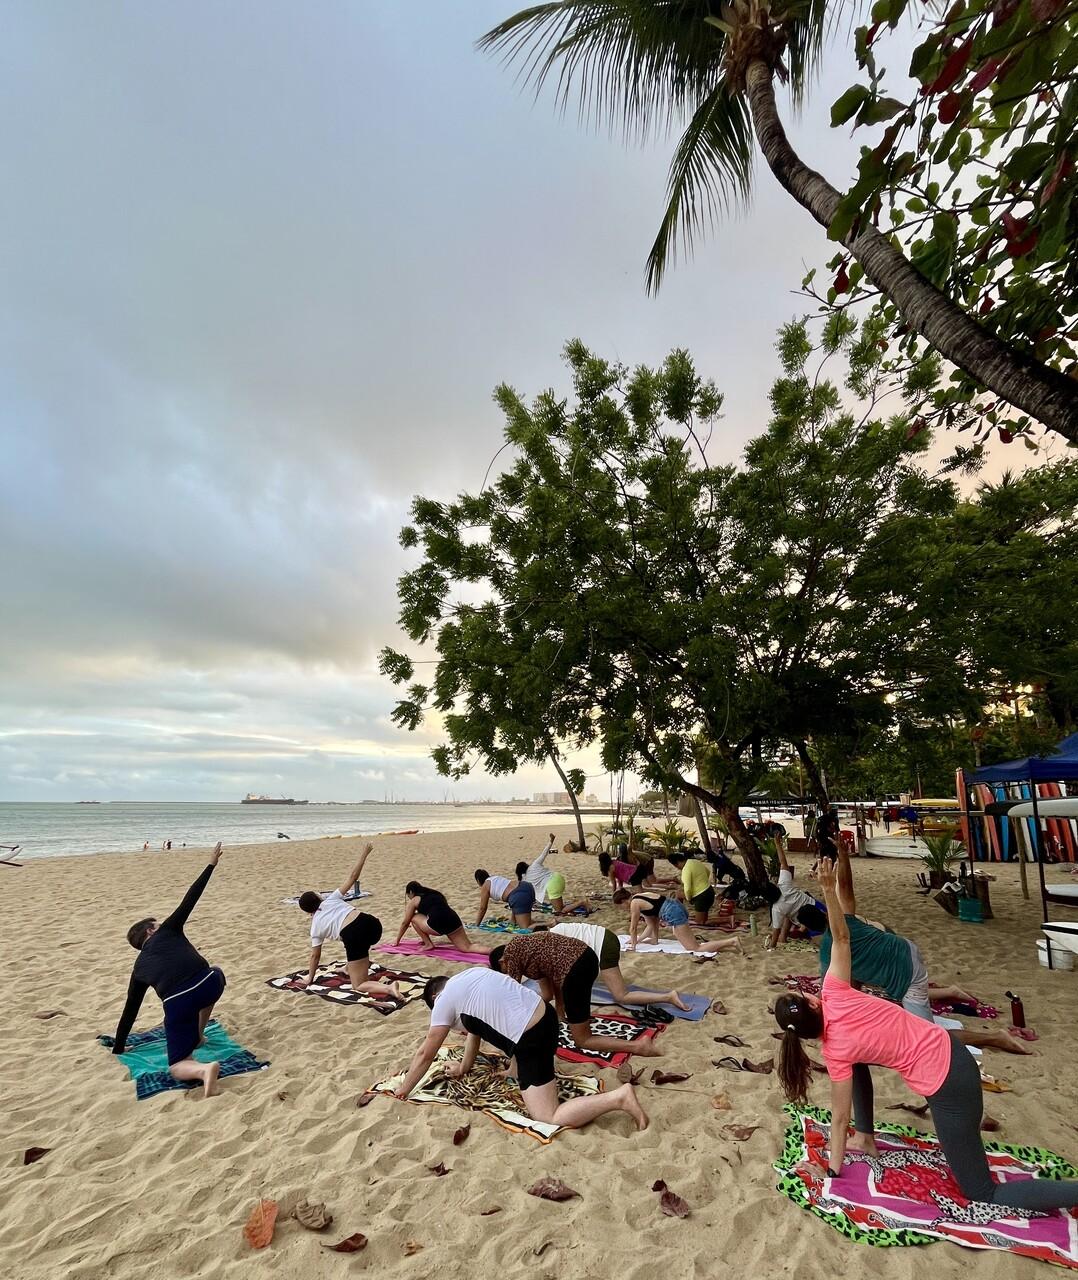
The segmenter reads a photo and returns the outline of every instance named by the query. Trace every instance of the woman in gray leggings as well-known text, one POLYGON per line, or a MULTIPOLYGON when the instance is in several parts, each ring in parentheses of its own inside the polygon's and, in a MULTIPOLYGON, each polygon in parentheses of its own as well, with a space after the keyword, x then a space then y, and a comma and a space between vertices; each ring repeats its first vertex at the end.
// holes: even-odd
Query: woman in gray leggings
POLYGON ((872 1157, 879 1155, 874 1138, 872 1081, 867 1062, 896 1070, 911 1089, 927 1099, 942 1150, 965 1198, 1030 1211, 1078 1206, 1078 1182, 1037 1179, 997 1183, 992 1178, 980 1134, 983 1105, 979 1069, 967 1049, 948 1032, 884 1000, 852 988, 850 934, 837 894, 833 864, 824 858, 819 877, 827 907, 833 942, 831 959, 819 998, 801 993, 777 999, 774 1013, 783 1033, 778 1074, 790 1101, 805 1101, 812 1068, 801 1040, 818 1039, 832 1085, 832 1117, 829 1177, 840 1178, 847 1149, 872 1157), (847 1135, 852 1112, 855 1133, 852 1139, 847 1135))

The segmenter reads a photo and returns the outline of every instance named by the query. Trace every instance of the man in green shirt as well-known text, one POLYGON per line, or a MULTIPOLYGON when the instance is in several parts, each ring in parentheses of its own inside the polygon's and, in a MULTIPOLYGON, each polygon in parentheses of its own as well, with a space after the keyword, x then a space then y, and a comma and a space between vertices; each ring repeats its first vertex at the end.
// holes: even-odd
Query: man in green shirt
POLYGON ((693 857, 688 857, 681 851, 668 854, 669 862, 681 873, 682 895, 690 911, 690 917, 693 924, 704 926, 707 922, 709 913, 715 899, 715 893, 708 864, 693 857))

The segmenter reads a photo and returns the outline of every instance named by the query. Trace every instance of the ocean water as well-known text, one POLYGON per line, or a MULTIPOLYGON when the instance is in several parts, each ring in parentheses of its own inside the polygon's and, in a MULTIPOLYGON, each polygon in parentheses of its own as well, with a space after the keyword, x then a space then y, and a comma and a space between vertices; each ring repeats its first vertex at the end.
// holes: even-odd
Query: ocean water
POLYGON ((340 835, 345 836, 417 829, 426 832, 532 825, 548 827, 572 820, 538 808, 482 805, 343 804, 339 805, 275 806, 190 803, 117 802, 96 804, 28 803, 0 803, 0 845, 20 845, 18 859, 143 849, 144 842, 157 851, 170 838, 174 848, 212 846, 218 839, 229 845, 274 841, 280 831, 294 840, 340 835))

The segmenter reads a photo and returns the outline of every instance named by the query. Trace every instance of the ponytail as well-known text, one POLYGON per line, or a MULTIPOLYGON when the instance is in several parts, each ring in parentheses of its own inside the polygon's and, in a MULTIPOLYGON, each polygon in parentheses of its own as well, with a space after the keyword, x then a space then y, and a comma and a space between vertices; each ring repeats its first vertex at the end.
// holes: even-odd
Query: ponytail
POLYGON ((779 1055, 778 1076, 787 1099, 792 1102, 805 1103, 812 1076, 811 1062, 803 1048, 802 1037, 815 1038, 823 1033, 823 1017, 819 1008, 796 996, 782 996, 775 1003, 775 1018, 783 1032, 779 1055))
POLYGON ((519 882, 523 882, 525 876, 527 872, 529 864, 521 860, 515 867, 515 873, 519 882))
POLYGON ((603 876, 608 876, 612 867, 612 860, 607 852, 600 852, 598 855, 598 865, 600 872, 603 876))

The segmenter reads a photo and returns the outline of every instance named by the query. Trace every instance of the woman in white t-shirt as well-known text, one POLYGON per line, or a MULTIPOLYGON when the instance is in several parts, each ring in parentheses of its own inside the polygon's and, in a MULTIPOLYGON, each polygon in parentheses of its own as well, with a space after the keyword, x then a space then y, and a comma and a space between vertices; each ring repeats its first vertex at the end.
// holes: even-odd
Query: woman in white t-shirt
POLYGON ((599 957, 599 978, 610 994, 614 1002, 621 1005, 670 1004, 688 1013, 689 1007, 682 999, 677 991, 662 992, 629 988, 620 969, 621 945, 617 934, 602 926, 584 923, 566 923, 555 925, 552 933, 575 938, 586 943, 599 957))
POLYGON ((558 1019, 553 1008, 532 990, 493 970, 474 966, 447 978, 432 978, 423 995, 432 1012, 429 1030, 394 1096, 403 1101, 423 1078, 452 1028, 468 1032, 462 1061, 448 1064, 446 1074, 455 1079, 468 1074, 474 1065, 483 1040, 511 1058, 511 1071, 516 1077, 526 1111, 535 1121, 577 1128, 611 1111, 621 1111, 631 1116, 639 1131, 647 1128, 649 1121, 629 1083, 615 1090, 559 1102, 554 1057, 558 1046, 558 1019))
POLYGON ((311 916, 311 951, 308 976, 298 984, 304 987, 314 982, 324 942, 338 939, 344 944, 350 983, 354 991, 370 995, 383 1002, 398 1004, 403 999, 396 984, 383 984, 369 980, 369 951, 381 938, 382 926, 377 917, 361 911, 349 897, 361 874, 373 846, 368 842, 350 876, 342 885, 324 898, 314 891, 306 891, 297 899, 300 909, 311 916))

